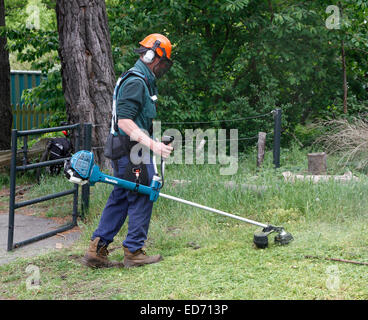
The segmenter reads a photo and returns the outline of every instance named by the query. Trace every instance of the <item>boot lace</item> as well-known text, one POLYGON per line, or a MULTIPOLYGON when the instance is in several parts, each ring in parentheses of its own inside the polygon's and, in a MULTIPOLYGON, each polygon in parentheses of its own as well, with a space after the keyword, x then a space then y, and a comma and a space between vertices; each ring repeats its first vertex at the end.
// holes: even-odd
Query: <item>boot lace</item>
POLYGON ((109 252, 106 246, 104 246, 99 249, 98 250, 98 254, 102 255, 103 256, 108 256, 109 252))

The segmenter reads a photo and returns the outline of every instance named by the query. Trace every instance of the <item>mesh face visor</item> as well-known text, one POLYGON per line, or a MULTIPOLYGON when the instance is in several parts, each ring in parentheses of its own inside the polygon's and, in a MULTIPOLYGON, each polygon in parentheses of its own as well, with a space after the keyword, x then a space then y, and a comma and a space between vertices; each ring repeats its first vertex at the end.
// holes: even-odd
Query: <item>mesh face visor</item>
POLYGON ((158 63, 154 68, 153 70, 157 78, 161 78, 166 72, 168 72, 171 67, 172 67, 173 63, 167 56, 165 48, 161 47, 160 44, 161 44, 159 40, 157 40, 154 45, 154 48, 157 56, 156 48, 159 48, 162 52, 163 53, 158 63))
POLYGON ((157 78, 161 78, 163 75, 169 71, 173 64, 173 62, 165 56, 167 55, 165 53, 160 59, 158 64, 155 66, 153 70, 157 78))
POLYGON ((166 51, 164 47, 161 47, 161 42, 157 39, 154 44, 151 48, 141 47, 137 49, 134 51, 140 54, 147 52, 149 50, 153 50, 155 53, 156 57, 159 57, 160 59, 156 66, 152 69, 154 73, 157 78, 161 78, 164 74, 168 72, 171 67, 172 67, 173 63, 167 56, 167 55, 166 51), (162 56, 160 57, 157 53, 156 49, 158 49, 159 48, 162 52, 162 56))

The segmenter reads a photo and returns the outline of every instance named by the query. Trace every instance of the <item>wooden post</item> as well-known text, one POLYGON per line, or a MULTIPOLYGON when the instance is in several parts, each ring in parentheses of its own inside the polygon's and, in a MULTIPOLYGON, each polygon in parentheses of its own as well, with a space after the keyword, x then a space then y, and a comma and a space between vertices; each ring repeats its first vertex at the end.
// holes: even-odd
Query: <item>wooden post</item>
MULTIPOLYGON (((346 59, 345 46, 344 39, 342 39, 341 42, 341 59, 342 63, 343 79, 343 110, 344 114, 347 114, 348 110, 347 108, 348 88, 347 78, 346 59)), ((343 19, 343 8, 341 2, 341 0, 338 4, 340 8, 341 19, 343 19)))
POLYGON ((21 130, 21 108, 19 104, 16 104, 16 125, 15 129, 20 130, 21 130))
POLYGON ((30 130, 32 129, 32 126, 31 119, 33 111, 33 107, 31 105, 27 105, 27 129, 30 130))
POLYGON ((275 166, 275 168, 279 168, 280 166, 280 156, 281 136, 281 132, 282 110, 278 108, 274 110, 274 136, 273 157, 273 162, 275 166))
POLYGON ((260 167, 262 164, 264 160, 265 149, 266 141, 266 133, 264 132, 259 132, 258 135, 258 141, 257 145, 258 149, 257 158, 257 167, 260 167))
POLYGON ((319 175, 328 173, 327 172, 327 154, 324 152, 320 153, 312 153, 308 154, 308 172, 314 175, 319 175))

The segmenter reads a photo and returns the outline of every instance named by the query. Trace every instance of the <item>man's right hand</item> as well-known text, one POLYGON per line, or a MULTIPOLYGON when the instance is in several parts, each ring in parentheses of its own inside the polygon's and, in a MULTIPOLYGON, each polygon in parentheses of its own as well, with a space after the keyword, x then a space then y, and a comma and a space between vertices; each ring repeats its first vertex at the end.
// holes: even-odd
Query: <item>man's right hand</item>
POLYGON ((166 145, 164 143, 156 141, 154 141, 154 145, 153 146, 152 151, 158 155, 162 156, 164 158, 168 158, 173 150, 173 147, 170 145, 172 144, 166 145))

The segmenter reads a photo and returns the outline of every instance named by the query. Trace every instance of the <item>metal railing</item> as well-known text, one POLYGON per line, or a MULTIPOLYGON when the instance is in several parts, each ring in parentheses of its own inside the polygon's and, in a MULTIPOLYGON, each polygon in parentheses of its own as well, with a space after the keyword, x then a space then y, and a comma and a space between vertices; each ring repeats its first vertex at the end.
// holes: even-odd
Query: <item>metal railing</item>
MULTIPOLYGON (((27 153, 27 149, 28 136, 52 132, 57 132, 65 130, 75 130, 74 135, 74 152, 79 151, 81 146, 81 124, 77 124, 50 128, 31 130, 19 131, 15 129, 12 130, 12 154, 10 170, 10 191, 9 208, 8 239, 7 250, 10 251, 16 248, 53 236, 57 234, 71 229, 77 226, 78 210, 78 186, 76 183, 72 189, 21 202, 15 202, 16 188, 16 172, 29 170, 62 163, 68 158, 64 158, 36 163, 28 164, 27 153), (15 227, 14 222, 16 209, 30 205, 62 197, 68 195, 74 195, 73 200, 72 222, 55 230, 31 238, 14 244, 14 231, 15 227), (23 137, 23 161, 22 165, 18 166, 16 157, 17 153, 17 142, 19 137, 23 137)), ((84 139, 83 148, 90 148, 91 142, 91 124, 84 124, 84 139)), ((82 210, 84 211, 88 208, 89 194, 89 186, 83 186, 82 193, 82 210)))

